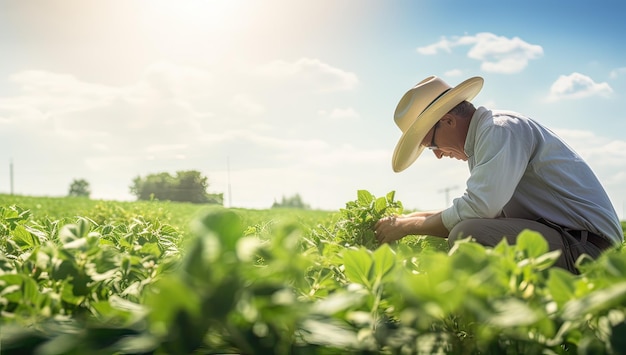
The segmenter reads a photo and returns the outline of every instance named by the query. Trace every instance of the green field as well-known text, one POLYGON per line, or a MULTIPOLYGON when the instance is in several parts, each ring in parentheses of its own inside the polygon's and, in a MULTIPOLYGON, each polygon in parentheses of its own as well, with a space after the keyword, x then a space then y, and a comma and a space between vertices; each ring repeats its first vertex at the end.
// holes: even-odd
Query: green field
MULTIPOLYGON (((170 202, 150 201, 122 202, 118 201, 94 200, 85 198, 57 197, 35 197, 0 194, 0 206, 17 205, 31 210, 35 219, 70 219, 80 216, 115 218, 117 210, 123 214, 152 215, 164 220, 168 223, 185 230, 192 220, 200 213, 207 210, 223 208, 217 206, 170 202)), ((322 221, 337 212, 335 211, 295 210, 283 210, 279 209, 269 210, 241 209, 230 209, 239 213, 247 224, 263 223, 271 219, 292 217, 305 219, 311 222, 322 221)))
POLYGON ((0 353, 5 354, 360 354, 412 354, 416 353, 489 354, 545 353, 550 354, 599 353, 618 354, 626 352, 626 252, 622 247, 606 252, 598 261, 580 260, 581 276, 550 267, 557 255, 548 252, 545 240, 534 232, 523 233, 514 247, 503 243, 488 249, 466 239, 449 251, 445 240, 424 236, 410 236, 395 244, 379 247, 372 242, 371 224, 381 216, 402 211, 402 206, 391 194, 377 198, 361 190, 339 212, 283 209, 251 210, 166 202, 120 202, 70 198, 46 198, 0 195, 0 353))

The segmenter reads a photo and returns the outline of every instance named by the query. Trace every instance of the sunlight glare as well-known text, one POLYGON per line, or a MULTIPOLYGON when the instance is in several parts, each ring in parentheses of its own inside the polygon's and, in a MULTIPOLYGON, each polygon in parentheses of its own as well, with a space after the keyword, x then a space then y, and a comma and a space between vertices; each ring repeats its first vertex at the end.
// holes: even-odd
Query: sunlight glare
POLYGON ((238 24, 237 11, 241 6, 244 1, 240 0, 190 0, 186 1, 166 0, 141 0, 142 8, 150 21, 153 21, 160 25, 172 25, 176 27, 195 27, 201 29, 220 30, 229 28, 238 24))

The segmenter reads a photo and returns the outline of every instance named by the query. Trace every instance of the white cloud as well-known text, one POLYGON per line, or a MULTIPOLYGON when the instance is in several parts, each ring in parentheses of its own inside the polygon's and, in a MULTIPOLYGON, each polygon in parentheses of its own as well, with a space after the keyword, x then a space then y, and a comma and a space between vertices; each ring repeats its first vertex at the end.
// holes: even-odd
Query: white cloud
POLYGON ((133 169, 131 168, 137 165, 140 161, 137 157, 129 155, 107 155, 105 156, 93 156, 85 158, 85 165, 91 170, 95 172, 110 172, 112 168, 120 171, 133 169))
POLYGON ((577 151, 590 165, 599 178, 601 182, 605 187, 610 196, 617 197, 621 197, 626 195, 626 174, 624 174, 624 162, 626 162, 626 141, 622 140, 612 139, 598 135, 590 131, 585 131, 566 129, 555 129, 555 132, 577 151))
POLYGON ((602 139, 596 145, 584 148, 583 147, 579 147, 583 156, 598 165, 616 168, 616 169, 623 170, 624 162, 626 162, 626 141, 602 139))
POLYGON ((453 69, 448 71, 447 71, 443 74, 447 77, 458 77, 462 75, 463 74, 462 70, 458 69, 453 69))
POLYGON ((626 74, 626 67, 619 67, 621 68, 617 68, 611 71, 609 75, 611 79, 616 79, 621 76, 626 74))
POLYGON ((82 82, 72 75, 35 70, 27 70, 9 76, 9 80, 17 85, 21 94, 13 97, 0 98, 0 115, 5 121, 23 125, 35 122, 45 122, 57 115, 106 104, 115 98, 120 94, 120 90, 116 88, 102 85, 82 82))
POLYGON ((437 54, 441 50, 450 53, 453 47, 459 45, 453 41, 449 41, 445 36, 440 39, 440 41, 429 45, 417 48, 417 52, 424 55, 433 55, 437 54))
POLYGON ((150 145, 145 148, 144 150, 145 152, 154 153, 168 152, 172 151, 176 151, 188 148, 188 144, 172 144, 168 145, 158 144, 153 144, 155 145, 150 145))
POLYGON ((343 120, 349 120, 358 119, 360 116, 358 112, 352 107, 348 107, 346 108, 334 108, 329 111, 325 110, 319 110, 318 113, 321 116, 327 117, 332 119, 343 120))
POLYGON ((567 76, 562 75, 552 84, 547 101, 557 101, 563 99, 578 99, 593 96, 606 96, 612 93, 614 91, 607 82, 600 83, 596 83, 589 77, 579 73, 575 72, 567 76))
POLYGON ((250 116, 257 116, 262 114, 266 112, 266 108, 261 104, 256 101, 248 95, 244 94, 236 94, 230 101, 230 106, 236 111, 244 114, 250 116))
POLYGON ((286 81, 293 85, 316 92, 327 92, 347 90, 352 90, 358 85, 359 81, 356 74, 334 67, 317 59, 307 58, 301 58, 294 62, 289 62, 282 60, 277 60, 269 63, 258 68, 258 74, 263 76, 281 81, 286 81))
POLYGON ((203 97, 214 90, 216 83, 212 74, 204 70, 195 67, 178 65, 168 62, 158 62, 147 67, 143 74, 143 82, 147 83, 151 89, 155 90, 161 97, 174 97, 184 99, 188 99, 196 97, 203 97))
MULTIPOLYGON (((13 130, 28 132, 33 136, 41 135, 54 140, 58 146, 83 144, 99 152, 116 152, 127 150, 135 154, 156 140, 164 144, 175 144, 182 141, 193 142, 201 138, 204 132, 209 126, 213 129, 229 124, 226 120, 217 120, 210 108, 224 107, 223 100, 213 92, 214 84, 213 76, 207 71, 197 68, 162 62, 148 67, 138 81, 126 86, 108 86, 83 81, 71 75, 41 71, 22 71, 9 77, 18 87, 18 94, 0 98, 0 122, 11 125, 13 130)), ((246 112, 258 113, 263 109, 247 100, 246 112)))
POLYGON ((454 47, 463 46, 471 46, 467 54, 469 58, 477 60, 481 62, 481 69, 486 72, 503 73, 507 74, 521 72, 528 64, 529 60, 537 59, 543 55, 543 49, 541 46, 528 43, 518 37, 509 38, 502 36, 498 36, 492 33, 485 32, 470 36, 454 36, 449 39, 444 37, 438 42, 422 47, 417 48, 418 53, 426 55, 433 55, 443 51, 450 53, 454 47))

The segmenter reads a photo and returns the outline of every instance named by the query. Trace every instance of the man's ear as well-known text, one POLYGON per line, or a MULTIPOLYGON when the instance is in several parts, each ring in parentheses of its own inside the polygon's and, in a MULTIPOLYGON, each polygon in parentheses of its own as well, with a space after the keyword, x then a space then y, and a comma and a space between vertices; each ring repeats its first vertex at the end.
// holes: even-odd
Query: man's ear
POLYGON ((440 122, 449 126, 452 128, 455 128, 457 124, 457 118, 455 115, 448 113, 447 113, 441 118, 440 122))

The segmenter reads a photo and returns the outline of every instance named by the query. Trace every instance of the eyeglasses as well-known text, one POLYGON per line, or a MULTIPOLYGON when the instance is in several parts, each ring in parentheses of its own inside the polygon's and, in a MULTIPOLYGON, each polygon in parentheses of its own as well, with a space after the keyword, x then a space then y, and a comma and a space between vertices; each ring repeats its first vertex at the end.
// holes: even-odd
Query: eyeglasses
POLYGON ((435 150, 439 149, 438 145, 435 143, 435 139, 436 131, 439 125, 439 122, 436 123, 433 130, 433 133, 430 144, 427 146, 425 147, 431 150, 435 150))

